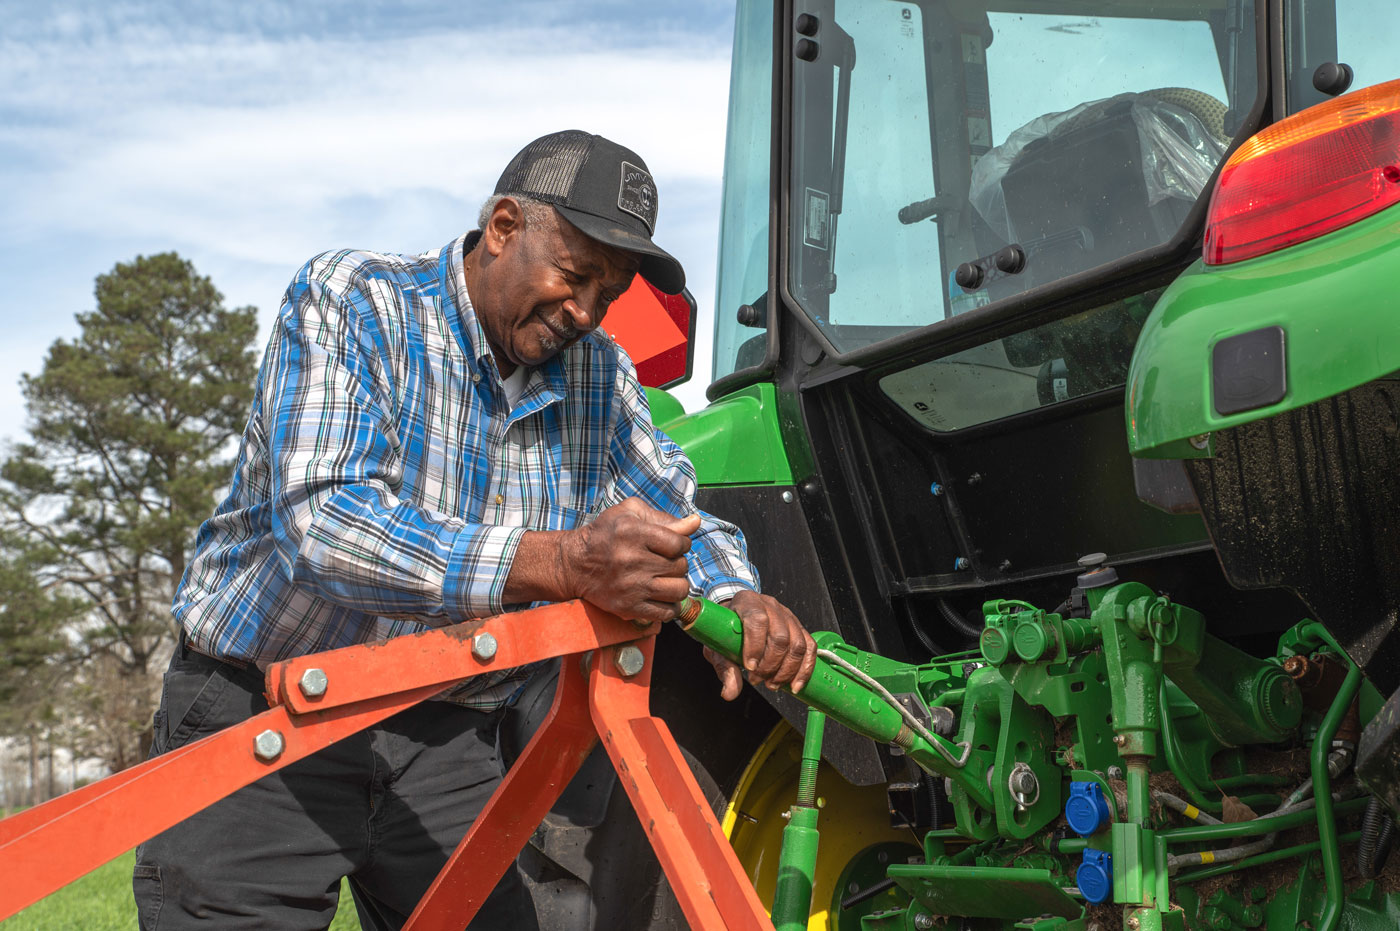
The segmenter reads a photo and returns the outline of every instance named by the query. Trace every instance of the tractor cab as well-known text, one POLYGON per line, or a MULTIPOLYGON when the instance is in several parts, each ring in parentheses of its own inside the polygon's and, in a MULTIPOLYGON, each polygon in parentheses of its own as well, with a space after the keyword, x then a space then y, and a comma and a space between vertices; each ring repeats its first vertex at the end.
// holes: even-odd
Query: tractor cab
MULTIPOLYGON (((662 424, 696 463, 701 506, 744 527, 766 590, 793 606, 817 636, 926 724, 952 712, 945 757, 871 740, 862 728, 826 727, 818 783, 833 795, 813 880, 809 928, 1150 929, 1339 927, 1391 927, 1400 899, 1360 880, 1385 869, 1374 839, 1400 807, 1400 698, 1381 706, 1400 686, 1400 333, 1391 286, 1400 270, 1400 80, 1393 12, 1382 0, 812 0, 773 4, 741 0, 736 18, 709 408, 662 424), (1332 786, 1291 848, 1266 829, 1310 806, 1316 785, 1332 786), (1233 826, 1196 832, 1195 824, 1257 820, 1228 845, 1233 826)), ((803 705, 784 694, 755 697, 731 733, 767 734, 740 771, 710 767, 729 805, 726 831, 764 899, 782 889, 778 790, 810 756, 803 705), (783 717, 772 733, 758 727, 763 703, 783 717)))

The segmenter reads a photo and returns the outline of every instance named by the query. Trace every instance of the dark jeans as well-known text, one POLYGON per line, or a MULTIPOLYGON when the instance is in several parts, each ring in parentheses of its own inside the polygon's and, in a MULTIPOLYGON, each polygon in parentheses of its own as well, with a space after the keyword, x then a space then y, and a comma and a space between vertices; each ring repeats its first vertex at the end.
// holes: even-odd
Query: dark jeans
MULTIPOLYGON (((133 880, 141 931, 184 929, 325 929, 335 913, 342 876, 348 878, 365 931, 399 929, 501 780, 494 739, 499 713, 484 713, 430 700, 265 777, 160 834, 138 848, 133 880)), ((170 662, 155 723, 153 757, 266 710, 261 676, 188 651, 181 647, 170 662)), ((512 865, 470 926, 474 929, 537 929, 531 897, 512 865)))

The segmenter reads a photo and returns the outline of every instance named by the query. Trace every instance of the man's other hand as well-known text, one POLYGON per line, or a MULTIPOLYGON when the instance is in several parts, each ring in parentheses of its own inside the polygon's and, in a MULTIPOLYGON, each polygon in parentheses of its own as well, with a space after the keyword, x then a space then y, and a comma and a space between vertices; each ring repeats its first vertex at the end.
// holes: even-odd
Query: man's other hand
POLYGON ((685 555, 691 547, 690 536, 699 529, 701 518, 695 513, 681 519, 653 508, 637 498, 630 498, 602 512, 589 524, 561 536, 559 553, 564 584, 571 597, 578 597, 623 618, 648 623, 669 621, 676 615, 676 606, 689 592, 685 555))
MULTIPOLYGON (((766 684, 771 690, 787 684, 794 693, 800 692, 810 677, 816 660, 816 647, 811 637, 790 610, 772 597, 750 591, 740 591, 725 605, 739 615, 743 626, 743 664, 750 682, 766 684)), ((727 702, 737 698, 743 686, 739 667, 706 647, 704 653, 714 667, 722 685, 721 695, 727 702)))

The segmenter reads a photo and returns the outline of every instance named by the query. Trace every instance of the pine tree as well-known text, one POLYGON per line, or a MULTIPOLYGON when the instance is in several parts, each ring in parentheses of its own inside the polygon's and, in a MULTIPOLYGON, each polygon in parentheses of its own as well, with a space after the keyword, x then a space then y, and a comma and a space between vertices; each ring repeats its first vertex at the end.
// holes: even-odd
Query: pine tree
MULTIPOLYGON (((45 588, 82 600, 82 621, 67 626, 67 661, 118 668, 124 693, 134 688, 154 693, 149 680, 176 635, 169 606, 199 523, 211 513, 217 491, 229 478, 235 439, 244 425, 253 392, 255 308, 226 309, 213 283, 173 252, 118 264, 96 280, 96 310, 78 314, 79 336, 52 344, 39 375, 23 377, 31 441, 16 446, 0 468, 0 508, 10 533, 33 553, 42 550, 48 558, 38 577, 45 588)), ((124 746, 102 752, 114 768, 135 762, 139 755, 124 746)))

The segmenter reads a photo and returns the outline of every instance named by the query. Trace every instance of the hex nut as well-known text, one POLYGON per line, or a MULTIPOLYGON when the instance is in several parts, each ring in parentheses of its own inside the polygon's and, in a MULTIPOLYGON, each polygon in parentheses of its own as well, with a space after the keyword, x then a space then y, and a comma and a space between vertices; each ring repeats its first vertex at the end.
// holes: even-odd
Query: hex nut
POLYGON ((630 644, 622 647, 615 653, 614 662, 617 670, 623 677, 630 677, 640 673, 645 664, 645 659, 639 647, 630 644))
POLYGON ((299 687, 304 696, 308 698, 318 698, 325 695, 328 685, 328 678, 324 670, 317 668, 307 668, 299 680, 299 687))
POLYGON ((281 733, 272 729, 268 729, 258 734, 254 741, 254 753, 256 758, 263 762, 272 762, 280 756, 285 748, 285 741, 281 733))
POLYGON ((474 657, 479 661, 488 662, 496 656, 498 648, 498 641, 491 633, 483 632, 473 636, 471 650, 474 657))

